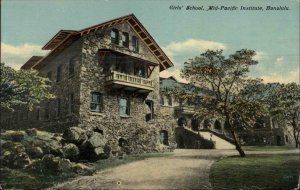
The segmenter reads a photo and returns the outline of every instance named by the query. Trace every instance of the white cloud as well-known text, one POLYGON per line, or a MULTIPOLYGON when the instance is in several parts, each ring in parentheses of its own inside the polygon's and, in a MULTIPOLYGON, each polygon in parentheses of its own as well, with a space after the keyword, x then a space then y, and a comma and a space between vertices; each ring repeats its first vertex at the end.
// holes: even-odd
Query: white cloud
POLYGON ((254 55, 253 60, 260 61, 268 58, 268 56, 265 52, 261 51, 257 51, 255 57, 254 55))
POLYGON ((188 39, 188 40, 180 42, 172 42, 164 48, 167 51, 174 53, 174 52, 193 51, 204 51, 208 49, 212 50, 221 49, 226 49, 226 46, 223 44, 218 42, 202 40, 192 39, 188 39))
POLYGON ((186 39, 188 40, 177 42, 172 42, 167 45, 168 46, 162 47, 163 50, 170 59, 179 69, 183 67, 183 63, 190 58, 194 56, 199 55, 199 53, 203 52, 209 49, 212 50, 222 49, 226 49, 226 47, 224 44, 217 42, 204 40, 196 39, 186 39))
POLYGON ((271 73, 273 74, 261 76, 265 83, 279 82, 280 83, 289 83, 294 82, 299 83, 299 79, 300 73, 299 67, 298 69, 290 71, 287 75, 285 74, 271 73))
POLYGON ((1 43, 1 61, 12 67, 16 69, 19 69, 31 56, 36 55, 44 55, 49 51, 45 51, 41 50, 42 46, 41 45, 25 43, 25 44, 17 46, 11 45, 12 44, 1 43))
POLYGON ((173 71, 169 70, 165 70, 161 72, 160 73, 160 77, 164 78, 168 78, 168 77, 172 76, 177 80, 180 82, 184 83, 188 83, 188 81, 186 79, 182 78, 181 78, 180 74, 180 70, 178 69, 174 69, 173 71))
POLYGON ((277 65, 281 65, 284 64, 285 59, 284 58, 283 56, 281 57, 276 58, 275 64, 277 65))

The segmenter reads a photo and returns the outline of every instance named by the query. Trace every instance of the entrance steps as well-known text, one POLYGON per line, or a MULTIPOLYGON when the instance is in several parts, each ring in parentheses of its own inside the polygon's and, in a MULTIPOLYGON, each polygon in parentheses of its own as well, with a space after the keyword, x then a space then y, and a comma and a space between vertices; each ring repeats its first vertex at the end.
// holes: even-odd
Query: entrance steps
POLYGON ((215 149, 235 149, 234 141, 233 139, 229 137, 219 133, 211 130, 209 129, 203 129, 199 131, 194 131, 188 128, 185 128, 185 129, 190 131, 201 136, 203 138, 209 141, 212 141, 215 145, 215 149))

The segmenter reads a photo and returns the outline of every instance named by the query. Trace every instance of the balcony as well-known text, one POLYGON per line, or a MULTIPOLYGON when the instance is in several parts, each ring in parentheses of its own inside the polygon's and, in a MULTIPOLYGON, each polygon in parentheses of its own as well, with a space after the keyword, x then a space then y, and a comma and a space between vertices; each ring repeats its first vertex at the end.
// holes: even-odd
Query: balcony
POLYGON ((121 89, 131 91, 136 91, 142 93, 149 92, 154 90, 154 85, 152 80, 141 77, 136 76, 118 72, 117 71, 113 71, 105 77, 105 84, 108 85, 109 85, 116 89, 121 89))
POLYGON ((194 114, 195 110, 195 106, 187 105, 178 105, 180 106, 175 106, 174 109, 176 112, 179 112, 183 114, 194 114))

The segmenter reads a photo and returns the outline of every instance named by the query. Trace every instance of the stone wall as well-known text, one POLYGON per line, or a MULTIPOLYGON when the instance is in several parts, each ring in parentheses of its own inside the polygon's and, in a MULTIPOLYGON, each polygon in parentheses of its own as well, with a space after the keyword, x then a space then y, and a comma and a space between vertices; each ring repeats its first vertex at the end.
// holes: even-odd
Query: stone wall
POLYGON ((55 99, 43 101, 38 105, 31 111, 28 110, 22 107, 16 107, 14 112, 7 113, 6 117, 10 122, 5 123, 3 128, 18 129, 34 128, 38 128, 44 130, 57 132, 61 132, 68 127, 78 124, 79 120, 79 111, 80 103, 79 105, 80 95, 80 74, 82 41, 83 40, 79 39, 55 57, 50 60, 46 60, 44 66, 39 70, 39 74, 44 77, 47 77, 48 72, 51 72, 51 84, 52 86, 50 90, 56 97, 55 99), (74 111, 75 112, 71 113, 69 107, 69 98, 71 93, 75 94, 74 95, 74 111), (69 63, 71 59, 74 59, 75 66, 73 77, 69 76, 69 63), (60 81, 56 83, 57 68, 60 64, 62 66, 61 75, 62 76, 60 81), (60 113, 58 116, 57 109, 57 99, 60 98, 61 106, 60 113), (46 104, 49 103, 49 116, 50 117, 46 118, 46 104))
MULTIPOLYGON (((87 35, 83 40, 82 58, 82 66, 80 76, 81 80, 80 93, 80 119, 82 127, 95 128, 102 130, 104 135, 108 140, 113 152, 121 148, 127 149, 130 152, 135 152, 152 151, 156 150, 160 143, 159 134, 161 130, 165 130, 169 132, 170 142, 174 141, 172 127, 167 121, 157 121, 160 117, 159 112, 160 108, 159 103, 159 66, 156 67, 149 78, 154 81, 154 91, 144 94, 119 90, 115 90, 104 84, 104 78, 106 74, 99 54, 99 50, 104 49, 114 50, 130 56, 143 59, 158 64, 158 62, 151 52, 146 47, 140 39, 139 52, 132 51, 131 45, 128 49, 120 45, 111 44, 110 32, 110 28, 87 35), (103 98, 103 110, 99 113, 90 112, 90 96, 91 92, 97 92, 101 94, 103 98), (123 96, 129 97, 130 103, 130 116, 124 117, 119 115, 119 99, 123 96), (150 100, 153 102, 155 119, 146 122, 145 117, 148 112, 145 101, 150 100), (120 138, 127 145, 119 145, 120 138)), ((131 35, 139 36, 131 30, 129 25, 125 24, 121 24, 113 27, 119 30, 120 33, 125 32, 129 33, 129 44, 131 44, 131 35)))

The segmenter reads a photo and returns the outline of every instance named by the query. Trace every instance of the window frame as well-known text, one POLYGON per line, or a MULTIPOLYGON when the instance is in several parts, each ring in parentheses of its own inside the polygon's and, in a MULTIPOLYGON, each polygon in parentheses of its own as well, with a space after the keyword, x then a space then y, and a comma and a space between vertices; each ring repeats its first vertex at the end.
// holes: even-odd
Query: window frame
POLYGON ((128 48, 129 48, 129 33, 127 32, 122 32, 122 46, 128 48))
POLYGON ((132 44, 131 42, 133 49, 133 51, 138 52, 139 52, 139 40, 136 36, 132 36, 132 44))
POLYGON ((110 33, 111 43, 112 44, 119 45, 119 30, 115 28, 111 29, 110 33), (113 38, 113 34, 115 34, 115 35, 113 38))
POLYGON ((102 94, 98 92, 91 92, 90 95, 90 112, 96 113, 100 113, 103 112, 103 94, 102 94), (97 105, 99 106, 99 110, 93 109, 91 109, 92 104, 97 105), (100 101, 93 101, 93 95, 99 96, 95 99, 98 100, 100 101))
POLYGON ((164 106, 162 105, 166 104, 164 102, 164 96, 162 95, 160 95, 160 105, 164 106))
POLYGON ((130 98, 125 96, 121 96, 119 99, 119 104, 118 102, 119 110, 119 115, 122 117, 129 117, 130 115, 130 110, 131 112, 130 107, 130 98), (125 113, 124 115, 121 111, 122 108, 121 107, 121 100, 124 99, 126 100, 126 106, 125 113))

